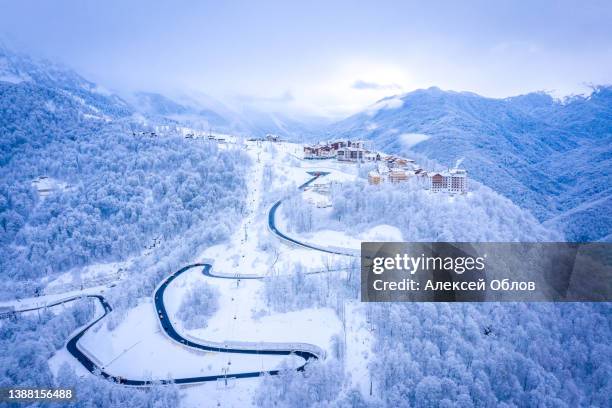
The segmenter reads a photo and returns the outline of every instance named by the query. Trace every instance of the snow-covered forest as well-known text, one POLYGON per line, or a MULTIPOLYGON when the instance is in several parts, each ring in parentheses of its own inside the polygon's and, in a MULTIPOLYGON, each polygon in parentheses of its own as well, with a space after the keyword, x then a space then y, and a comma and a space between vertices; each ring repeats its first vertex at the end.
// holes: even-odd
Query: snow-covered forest
POLYGON ((0 251, 0 267, 11 280, 3 280, 4 291, 11 291, 9 282, 35 280, 97 261, 119 260, 142 252, 158 240, 167 241, 183 233, 195 225, 211 223, 211 237, 227 234, 222 224, 210 222, 224 212, 231 219, 243 206, 241 199, 244 194, 244 169, 249 160, 237 150, 219 150, 215 144, 207 142, 190 143, 181 137, 159 138, 134 135, 130 127, 122 123, 106 124, 84 119, 65 96, 57 96, 43 88, 20 96, 31 102, 16 104, 11 95, 16 92, 9 85, 1 85, 8 95, 2 94, 2 172, 0 178, 0 224, 2 231, 0 251), (38 195, 32 182, 40 176, 51 178, 65 186, 44 197, 38 195), (42 97, 52 98, 43 102, 42 97))
POLYGON ((0 387, 8 387, 18 385, 25 387, 41 387, 46 388, 61 387, 74 389, 77 397, 66 406, 77 408, 86 407, 153 406, 161 408, 176 407, 179 401, 178 391, 175 387, 155 386, 147 390, 119 387, 105 379, 95 376, 79 377, 69 365, 62 365, 54 377, 47 360, 65 346, 66 339, 72 331, 90 321, 94 313, 93 302, 89 300, 82 300, 59 310, 55 309, 32 313, 26 316, 22 315, 19 319, 2 321, 0 333, 0 387))
MULTIPOLYGON (((323 363, 307 366, 304 373, 289 371, 263 382, 255 399, 260 407, 268 406, 273 400, 278 407, 304 406, 375 407, 383 406, 408 407, 458 406, 462 407, 523 406, 571 407, 578 406, 609 406, 612 347, 609 343, 612 311, 607 303, 560 304, 532 303, 382 303, 365 306, 367 326, 375 338, 368 368, 370 392, 366 395, 350 386, 350 374, 342 371, 346 340, 338 337, 335 350, 323 363)), ((325 305, 324 298, 336 303, 335 312, 344 320, 342 305, 357 299, 358 293, 345 290, 352 284, 336 277, 335 284, 326 286, 322 277, 304 277, 298 272, 295 278, 270 282, 266 288, 267 299, 276 299, 272 306, 294 310, 325 305)), ((359 280, 359 272, 352 275, 355 282, 359 280)), ((366 358, 361 355, 347 357, 353 359, 366 358)))
POLYGON ((183 323, 184 327, 188 329, 193 329, 206 327, 208 318, 218 310, 219 306, 219 299, 220 293, 216 288, 204 282, 199 282, 193 286, 182 300, 177 316, 183 323))
POLYGON ((432 194, 413 181, 397 186, 387 184, 377 185, 369 185, 363 182, 336 184, 331 191, 332 211, 330 215, 317 213, 313 206, 299 196, 295 196, 288 200, 284 211, 290 220, 289 225, 298 232, 308 232, 332 226, 355 233, 362 231, 379 224, 387 224, 395 226, 401 230, 405 239, 412 241, 495 241, 500 242, 523 241, 553 241, 561 239, 561 235, 554 230, 542 226, 529 212, 518 207, 509 200, 501 196, 489 188, 476 182, 471 183, 470 188, 472 192, 467 196, 450 197, 443 194, 432 194))
MULTIPOLYGON (((298 389, 307 388, 299 397, 308 406, 325 406, 332 401, 338 406, 383 406, 406 407, 456 406, 467 407, 509 406, 610 406, 610 377, 612 349, 608 342, 612 329, 611 312, 609 304, 434 304, 420 303, 398 304, 367 304, 367 321, 375 338, 369 370, 371 393, 368 397, 349 387, 325 387, 321 393, 314 392, 317 382, 308 372, 308 366, 298 389)), ((410 240, 433 241, 553 241, 561 238, 559 233, 544 227, 531 215, 487 187, 473 182, 469 196, 448 197, 429 193, 416 185, 368 185, 363 182, 335 185, 331 191, 333 210, 323 214, 299 196, 287 200, 284 212, 295 235, 331 228, 358 233, 381 223, 394 225, 410 240)), ((284 394, 300 374, 288 373, 265 383, 258 402, 266 402, 265 395, 277 395, 278 406, 289 407, 295 404, 294 395, 284 394)), ((301 296, 301 307, 312 307, 319 303, 319 298, 326 296, 347 301, 356 294, 336 288, 332 294, 321 294, 321 287, 312 294, 307 283, 299 285, 309 296, 301 296)), ((284 299, 281 293, 293 293, 288 278, 283 285, 276 283, 267 287, 269 299, 284 299)), ((330 358, 328 371, 339 362, 330 358)), ((312 367, 313 372, 319 372, 321 367, 312 367)))
POLYGON ((610 333, 610 305, 606 304, 414 304, 379 304, 371 309, 377 340, 374 350, 376 356, 371 372, 380 400, 389 406, 466 406, 548 406, 563 407, 586 406, 610 406, 610 379, 612 348, 608 341, 610 333))

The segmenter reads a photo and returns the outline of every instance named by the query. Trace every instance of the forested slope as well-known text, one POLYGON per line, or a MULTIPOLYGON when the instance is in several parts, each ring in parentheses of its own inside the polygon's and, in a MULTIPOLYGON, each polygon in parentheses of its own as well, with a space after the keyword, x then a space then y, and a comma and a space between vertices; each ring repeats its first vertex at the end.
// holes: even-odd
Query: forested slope
POLYGON ((134 131, 139 125, 132 121, 132 109, 117 97, 100 93, 95 86, 74 74, 51 70, 45 76, 43 68, 17 59, 12 66, 12 82, 0 81, 0 262, 6 294, 11 293, 12 282, 31 281, 35 287, 40 278, 99 261, 121 260, 140 253, 156 239, 169 240, 196 226, 205 227, 210 236, 224 237, 230 224, 242 209, 245 189, 244 176, 249 159, 237 149, 219 150, 215 143, 186 140, 179 136, 145 137, 134 131), (33 182, 44 176, 55 186, 47 197, 38 193, 33 182), (214 222, 222 213, 226 222, 214 222))
POLYGON ((559 101, 544 93, 534 93, 512 98, 500 99, 486 98, 472 93, 443 91, 437 88, 418 90, 404 95, 383 99, 369 109, 337 123, 329 128, 329 133, 335 136, 370 139, 380 150, 399 153, 410 150, 422 154, 446 166, 453 166, 457 160, 463 158, 463 164, 470 176, 509 198, 516 204, 531 211, 541 221, 548 221, 563 230, 567 239, 580 241, 601 239, 612 233, 612 191, 610 187, 612 180, 612 87, 595 87, 590 97, 578 96, 559 101))

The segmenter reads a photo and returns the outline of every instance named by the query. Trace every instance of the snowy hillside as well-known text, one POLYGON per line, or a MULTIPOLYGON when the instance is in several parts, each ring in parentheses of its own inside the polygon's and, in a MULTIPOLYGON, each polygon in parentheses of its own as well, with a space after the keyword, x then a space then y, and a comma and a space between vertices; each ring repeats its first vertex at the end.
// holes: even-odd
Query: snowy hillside
MULTIPOLYGON (((244 191, 243 180, 246 161, 240 152, 231 149, 221 150, 213 143, 192 143, 180 135, 169 134, 165 137, 144 136, 132 120, 132 109, 117 96, 98 92, 98 87, 73 72, 53 65, 34 61, 27 57, 0 51, 2 76, 14 78, 12 82, 0 81, 0 165, 2 170, 0 177, 0 267, 5 277, 0 289, 0 297, 13 296, 22 292, 28 293, 45 285, 39 279, 48 279, 73 269, 83 267, 97 261, 113 261, 140 254, 146 248, 174 238, 211 219, 216 211, 225 211, 227 223, 236 217, 244 191)), ((214 241, 226 233, 227 224, 218 224, 207 234, 200 234, 200 239, 214 241)))
MULTIPOLYGON (((52 262, 68 244, 71 252, 59 261, 92 260, 108 255, 85 252, 95 247, 109 248, 121 257, 133 257, 125 279, 115 283, 74 292, 103 295, 114 308, 79 339, 79 347, 93 361, 116 379, 145 380, 186 379, 195 383, 189 387, 152 385, 145 391, 112 383, 91 375, 63 346, 70 333, 102 312, 86 300, 71 306, 48 307, 39 318, 35 312, 5 324, 0 359, 8 367, 18 367, 20 356, 31 351, 43 357, 33 362, 37 372, 27 378, 34 385, 77 386, 84 405, 100 396, 140 406, 185 406, 279 407, 362 406, 434 406, 441 401, 448 406, 537 405, 563 406, 602 405, 606 399, 605 377, 608 367, 609 307, 590 303, 578 308, 559 305, 368 304, 359 301, 358 260, 343 246, 359 245, 360 239, 393 240, 409 239, 506 241, 558 239, 526 212, 488 188, 475 185, 467 195, 449 196, 431 193, 411 184, 366 186, 362 169, 352 163, 299 160, 302 145, 254 141, 238 147, 210 145, 210 141, 179 138, 140 139, 102 134, 116 153, 103 153, 90 137, 79 143, 53 144, 52 157, 63 151, 69 162, 92 161, 79 172, 76 167, 52 176, 78 185, 76 173, 95 188, 78 188, 87 203, 70 195, 71 209, 59 193, 51 194, 35 211, 36 229, 29 219, 12 246, 21 251, 20 242, 34 242, 33 260, 41 262, 38 250, 48 253, 52 262), (265 355, 259 351, 283 348, 311 348, 325 356, 296 371, 305 362, 300 356, 265 355), (142 237, 155 236, 161 226, 163 240, 140 255, 119 251, 142 237), (255 347, 251 353, 204 352, 180 343, 186 340, 219 348, 255 347), (124 163, 134 175, 124 180, 104 163, 124 163), (332 207, 319 208, 315 202, 328 183, 332 207), (167 335, 167 320, 182 337, 178 343, 167 335), (65 237, 56 213, 69 213, 61 219, 74 239, 65 237), (169 283, 163 295, 156 291, 181 270, 186 272, 169 283), (536 348, 523 327, 540 334, 536 348), (45 240, 56 237, 64 244, 45 247, 45 240), (253 371, 255 378, 232 378, 253 371), (160 318, 160 298, 168 315, 160 318), (15 338, 31 338, 24 348, 15 338), (212 380, 198 382, 199 376, 213 376, 212 380), (212 269, 201 268, 204 262, 213 264, 212 269), (82 214, 78 208, 87 209, 94 214, 82 214), (279 375, 258 375, 269 370, 279 375)), ((26 381, 24 370, 0 370, 0 379, 9 383, 26 381)), ((20 307, 61 298, 64 294, 21 299, 20 307)), ((36 168, 34 159, 19 158, 25 169, 36 168)), ((18 263, 28 265, 27 253, 18 263)), ((53 166, 45 160, 40 166, 53 166)))
POLYGON ((127 98, 138 111, 148 117, 154 118, 158 122, 168 121, 174 123, 180 123, 204 131, 213 130, 219 132, 234 132, 239 131, 241 127, 239 123, 234 123, 235 114, 218 102, 211 103, 214 106, 205 106, 192 100, 179 101, 168 97, 159 93, 147 92, 137 92, 127 98))
POLYGON ((25 55, 13 52, 0 46, 0 82, 5 86, 24 86, 30 89, 34 87, 51 89, 72 99, 84 107, 84 111, 91 110, 100 114, 120 117, 130 115, 132 110, 125 101, 101 87, 85 79, 71 69, 56 64, 46 60, 37 60, 25 55))
MULTIPOLYGON (((397 226, 405 240, 414 241, 477 242, 495 241, 504 242, 557 241, 563 238, 555 231, 541 226, 529 212, 518 207, 510 201, 484 186, 472 182, 468 196, 448 197, 437 197, 414 183, 409 183, 401 189, 389 185, 369 186, 364 180, 333 188, 331 192, 332 211, 310 210, 312 221, 304 232, 311 232, 321 228, 342 230, 350 235, 356 235, 382 223, 397 226)), ((300 225, 301 210, 295 209, 288 215, 291 225, 300 225)), ((376 239, 363 238, 362 241, 376 241, 376 239)), ((360 240, 355 247, 359 248, 360 240)))
POLYGON ((505 99, 490 99, 471 93, 446 92, 436 88, 415 91, 406 95, 386 98, 364 111, 331 126, 328 130, 330 135, 371 139, 379 149, 395 152, 410 150, 423 154, 449 167, 461 158, 465 158, 463 164, 474 178, 503 194, 519 205, 530 210, 541 221, 547 221, 563 230, 568 239, 580 241, 601 239, 611 234, 612 216, 612 158, 609 153, 612 142, 612 87, 599 87, 588 97, 576 97, 560 102, 541 92, 505 99))
MULTIPOLYGON (((267 112, 251 108, 234 109, 207 95, 197 92, 190 95, 181 95, 173 97, 154 92, 145 92, 127 93, 121 97, 86 79, 70 69, 46 60, 38 60, 0 46, 0 82, 2 95, 5 102, 10 94, 13 106, 28 106, 32 101, 20 100, 20 95, 43 94, 39 97, 51 101, 43 107, 50 109, 68 104, 80 104, 80 118, 104 120, 127 118, 136 113, 144 116, 144 120, 137 116, 130 120, 148 124, 153 123, 175 126, 181 125, 204 131, 211 129, 216 132, 259 137, 272 133, 287 139, 295 140, 311 137, 321 128, 330 122, 318 117, 292 117, 286 114, 267 112)), ((41 119, 40 123, 47 125, 49 121, 41 119)))

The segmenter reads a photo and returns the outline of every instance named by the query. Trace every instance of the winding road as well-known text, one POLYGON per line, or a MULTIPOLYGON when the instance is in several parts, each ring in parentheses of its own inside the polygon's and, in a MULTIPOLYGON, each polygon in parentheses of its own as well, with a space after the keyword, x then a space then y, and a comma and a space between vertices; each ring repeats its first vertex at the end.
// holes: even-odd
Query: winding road
MULTIPOLYGON (((193 268, 202 267, 202 275, 213 278, 242 279, 257 278, 259 277, 236 277, 216 276, 209 273, 213 266, 203 263, 198 263, 185 266, 168 277, 157 287, 154 293, 154 301, 160 325, 165 334, 171 339, 184 346, 205 351, 229 353, 267 355, 296 355, 306 361, 296 369, 301 372, 311 359, 318 359, 323 357, 323 352, 317 346, 288 344, 284 345, 298 347, 284 347, 282 343, 271 349, 265 347, 265 343, 244 343, 227 345, 218 343, 199 343, 184 337, 178 333, 170 321, 163 299, 165 290, 172 281, 185 272, 193 268), (302 350, 299 346, 305 346, 302 350), (242 344, 249 344, 243 347, 242 344)), ((123 385, 136 386, 147 386, 155 384, 189 384, 213 381, 230 378, 249 378, 258 377, 264 374, 277 375, 279 370, 260 371, 180 378, 168 380, 152 380, 130 379, 108 373, 78 347, 78 342, 87 331, 110 313, 113 309, 102 295, 84 295, 65 299, 41 307, 18 310, 19 313, 55 306, 86 298, 91 298, 97 300, 103 308, 104 313, 86 326, 78 331, 68 340, 66 347, 69 353, 86 369, 92 373, 97 373, 103 377, 123 385)))
MULTIPOLYGON (((278 200, 271 208, 268 215, 268 226, 271 231, 280 238, 284 240, 299 246, 331 254, 348 256, 353 257, 357 255, 349 251, 336 248, 326 248, 317 246, 303 242, 288 236, 279 230, 276 225, 276 214, 278 209, 282 203, 282 200, 278 200)), ((322 172, 312 171, 314 172, 307 172, 314 177, 298 187, 299 191, 304 189, 318 178, 329 174, 329 172, 322 172)))
MULTIPOLYGON (((232 343, 199 342, 183 337, 173 326, 168 315, 164 301, 164 294, 166 289, 177 277, 193 268, 202 268, 203 275, 209 278, 234 279, 263 279, 259 276, 237 275, 231 276, 211 274, 212 265, 205 263, 196 263, 185 266, 163 280, 155 290, 153 296, 159 322, 164 333, 172 340, 184 346, 205 351, 244 354, 271 355, 295 355, 303 359, 305 363, 295 369, 302 371, 308 362, 324 357, 324 351, 314 345, 299 343, 232 343)), ((68 341, 66 345, 67 351, 86 369, 92 373, 96 373, 119 384, 130 386, 149 386, 155 384, 190 384, 207 382, 230 378, 249 378, 258 377, 264 374, 277 375, 279 370, 260 371, 159 380, 128 379, 108 373, 78 347, 78 342, 87 331, 110 313, 112 308, 106 299, 101 295, 79 295, 51 303, 44 306, 19 310, 15 313, 26 312, 59 305, 86 298, 94 299, 102 306, 104 313, 84 327, 78 330, 68 341)), ((279 200, 271 208, 268 215, 268 224, 271 231, 284 240, 303 247, 332 254, 355 256, 352 254, 314 246, 294 239, 284 234, 277 229, 275 223, 276 212, 283 200, 279 200)), ((314 177, 298 187, 301 191, 318 178, 330 173, 324 172, 308 172, 314 177)))

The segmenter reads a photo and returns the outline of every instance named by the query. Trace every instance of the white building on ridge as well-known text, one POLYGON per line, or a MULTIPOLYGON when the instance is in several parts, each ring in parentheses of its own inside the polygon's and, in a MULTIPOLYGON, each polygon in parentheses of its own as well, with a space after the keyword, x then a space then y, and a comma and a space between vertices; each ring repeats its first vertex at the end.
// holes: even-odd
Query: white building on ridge
POLYGON ((433 172, 428 174, 430 191, 435 192, 445 192, 455 194, 463 194, 467 192, 467 171, 464 169, 455 168, 444 172, 433 172))

